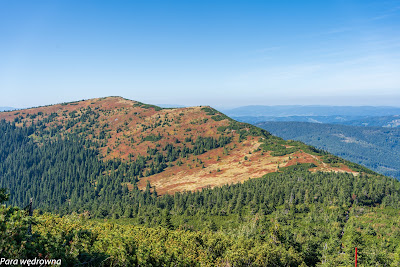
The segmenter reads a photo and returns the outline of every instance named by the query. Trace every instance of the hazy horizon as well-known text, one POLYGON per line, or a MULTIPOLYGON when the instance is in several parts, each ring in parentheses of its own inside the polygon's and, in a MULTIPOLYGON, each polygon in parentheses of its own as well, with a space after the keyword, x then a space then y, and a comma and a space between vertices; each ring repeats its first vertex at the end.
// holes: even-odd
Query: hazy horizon
MULTIPOLYGON (((136 99, 131 99, 121 96, 122 97, 130 100, 144 102, 142 103, 150 104, 158 106, 165 108, 175 107, 180 108, 196 106, 211 106, 214 108, 222 110, 220 111, 227 110, 231 110, 239 108, 250 107, 291 107, 289 106, 298 107, 355 107, 353 108, 361 107, 365 107, 388 108, 400 108, 400 103, 397 105, 345 105, 347 104, 340 105, 334 104, 330 105, 318 104, 278 104, 274 105, 268 104, 260 104, 238 105, 230 105, 226 106, 218 105, 209 105, 205 104, 195 105, 190 105, 183 103, 184 104, 168 103, 158 103, 146 102, 136 99)), ((67 101, 58 102, 52 103, 48 103, 41 105, 33 105, 23 106, 19 105, 10 106, 0 105, 0 109, 4 108, 21 109, 26 109, 44 106, 59 104, 68 102, 72 102, 86 100, 93 98, 85 98, 83 99, 74 99, 67 101)))
POLYGON ((343 105, 397 106, 400 101, 400 26, 400 1, 315 1, 207 1, 191 2, 173 1, 119 2, 63 1, 42 2, 22 1, 0 1, 0 32, 2 39, 0 46, 0 106, 31 107, 113 95, 117 95, 147 103, 171 103, 188 106, 208 105, 220 108, 228 108, 250 105, 343 105))

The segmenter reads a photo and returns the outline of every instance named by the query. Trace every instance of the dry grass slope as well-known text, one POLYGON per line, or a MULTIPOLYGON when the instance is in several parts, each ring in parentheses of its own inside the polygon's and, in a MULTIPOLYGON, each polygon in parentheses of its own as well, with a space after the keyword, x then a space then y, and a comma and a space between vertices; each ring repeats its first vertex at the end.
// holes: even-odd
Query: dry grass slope
MULTIPOLYGON (((319 156, 312 155, 300 150, 296 152, 282 156, 273 156, 267 151, 260 149, 263 139, 255 136, 247 136, 243 141, 235 130, 228 131, 222 131, 218 128, 230 126, 232 120, 220 113, 208 107, 198 107, 165 109, 118 97, 107 97, 60 104, 8 112, 0 112, 0 120, 14 121, 20 127, 42 121, 45 129, 57 129, 59 134, 64 135, 70 132, 77 132, 84 138, 96 141, 102 145, 98 148, 104 160, 118 158, 129 161, 137 159, 139 155, 146 156, 148 149, 161 148, 167 144, 192 146, 191 142, 184 142, 188 138, 194 140, 198 137, 212 137, 217 139, 221 136, 230 136, 233 140, 224 148, 216 148, 198 156, 191 155, 186 158, 177 159, 182 163, 175 162, 161 173, 142 178, 139 182, 139 188, 144 188, 148 180, 151 184, 157 188, 157 192, 161 194, 187 190, 196 190, 206 187, 212 187, 225 184, 242 182, 251 178, 257 178, 271 172, 277 172, 280 168, 302 163, 312 163, 317 166, 311 171, 328 171, 356 173, 343 164, 336 166, 324 163, 319 156)), ((39 143, 42 138, 52 138, 50 133, 49 136, 39 137, 34 136, 39 143)))

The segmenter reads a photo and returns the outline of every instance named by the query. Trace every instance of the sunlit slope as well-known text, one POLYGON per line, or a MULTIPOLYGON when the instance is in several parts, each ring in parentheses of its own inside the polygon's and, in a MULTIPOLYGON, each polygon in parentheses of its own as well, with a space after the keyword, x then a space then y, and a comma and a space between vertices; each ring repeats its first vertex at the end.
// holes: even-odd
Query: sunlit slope
POLYGON ((294 165, 303 164, 311 171, 338 172, 346 172, 358 175, 359 171, 369 171, 356 165, 298 142, 286 141, 271 135, 266 131, 248 124, 240 123, 209 107, 198 107, 165 109, 118 97, 107 97, 1 113, 0 118, 21 127, 35 126, 29 136, 38 146, 57 139, 69 138, 73 135, 79 139, 91 141, 84 146, 99 151, 99 160, 106 162, 118 160, 127 164, 134 163, 134 170, 125 174, 124 184, 131 190, 135 183, 143 190, 148 180, 156 188, 159 194, 198 189, 245 181, 251 178, 258 178, 268 173, 281 171, 280 169, 294 165))

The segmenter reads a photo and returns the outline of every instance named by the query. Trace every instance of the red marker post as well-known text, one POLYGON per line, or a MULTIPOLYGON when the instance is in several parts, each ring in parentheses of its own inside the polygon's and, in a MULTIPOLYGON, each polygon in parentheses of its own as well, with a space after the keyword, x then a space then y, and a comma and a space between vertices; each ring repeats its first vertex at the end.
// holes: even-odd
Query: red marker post
POLYGON ((357 247, 355 247, 355 267, 357 267, 357 247))

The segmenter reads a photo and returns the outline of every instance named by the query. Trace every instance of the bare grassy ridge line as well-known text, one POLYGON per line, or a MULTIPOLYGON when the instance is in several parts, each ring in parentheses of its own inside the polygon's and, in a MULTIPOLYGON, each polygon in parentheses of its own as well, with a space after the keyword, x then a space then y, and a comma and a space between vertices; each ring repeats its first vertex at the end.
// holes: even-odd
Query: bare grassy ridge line
MULTIPOLYGON (((157 144, 163 146, 169 143, 173 143, 177 139, 181 141, 186 137, 192 136, 195 138, 198 136, 218 138, 221 134, 216 130, 220 126, 226 126, 230 123, 226 120, 218 121, 211 120, 211 115, 207 115, 202 107, 197 107, 155 110, 154 108, 143 108, 139 102, 129 100, 119 97, 106 97, 75 102, 8 112, 0 112, 0 119, 4 119, 8 121, 12 121, 17 117, 23 115, 25 124, 29 126, 32 120, 28 116, 42 111, 43 115, 38 116, 32 121, 36 122, 48 116, 52 113, 57 113, 57 117, 55 122, 47 123, 47 127, 63 124, 70 120, 69 113, 76 110, 78 117, 87 108, 89 107, 99 113, 98 123, 99 127, 93 128, 96 136, 103 130, 110 134, 111 138, 107 139, 106 146, 99 148, 104 160, 116 158, 127 159, 131 155, 135 158, 140 155, 147 155, 147 147, 155 148, 157 144), (161 140, 157 142, 147 141, 142 141, 140 136, 159 135, 163 136, 161 140), (167 125, 152 129, 151 126, 158 121, 164 122, 165 119, 174 120, 167 125), (197 121, 203 122, 204 119, 208 119, 206 128, 204 123, 194 124, 190 122, 197 121), (143 131, 143 127, 151 127, 143 131), (104 129, 101 127, 108 124, 104 129), (133 136, 134 142, 130 141, 133 136), (185 131, 190 128, 190 132, 185 131), (117 130, 122 128, 122 132, 117 130), (110 148, 111 152, 107 153, 110 148)), ((79 123, 72 128, 80 127, 82 123, 79 123)), ((23 126, 22 122, 16 126, 23 126)), ((71 128, 65 132, 73 131, 71 128)), ((93 134, 89 137, 93 138, 93 134)))
MULTIPOLYGON (((89 127, 89 131, 94 132, 85 137, 105 144, 98 149, 104 160, 116 158, 127 160, 130 156, 134 161, 139 155, 146 156, 148 148, 161 150, 168 143, 178 146, 184 145, 191 147, 190 143, 184 142, 186 137, 191 137, 195 141, 198 136, 218 139, 223 134, 217 130, 219 126, 230 126, 230 119, 215 120, 201 107, 166 109, 159 109, 137 102, 118 97, 107 97, 55 105, 8 112, 0 112, 0 119, 11 121, 23 114, 23 120, 16 126, 30 125, 31 121, 36 122, 50 116, 51 113, 57 113, 55 120, 46 124, 47 128, 66 124, 74 118, 69 113, 76 112, 77 118, 89 109, 96 112, 98 116, 94 126, 89 127), (146 136, 159 136, 163 137, 157 141, 143 141, 146 136), (97 139, 102 130, 111 137, 102 140, 97 139), (30 116, 34 114, 38 114, 34 119, 30 116), (181 143, 176 143, 177 139, 181 143)), ((285 167, 300 163, 313 163, 318 166, 310 171, 328 171, 357 173, 350 170, 347 166, 333 167, 323 162, 319 157, 300 151, 284 156, 272 156, 267 152, 257 151, 261 144, 256 137, 250 137, 239 143, 239 134, 233 129, 229 134, 233 137, 232 142, 226 147, 229 151, 227 155, 223 148, 214 149, 198 156, 191 155, 186 159, 179 159, 184 163, 178 167, 175 161, 173 167, 169 167, 162 172, 140 180, 138 186, 144 188, 148 179, 160 194, 171 193, 187 190, 193 191, 206 187, 220 186, 226 184, 242 182, 251 178, 258 178, 268 173, 279 171, 279 167, 285 167)), ((70 132, 85 126, 81 121, 65 132, 70 132)), ((129 189, 133 186, 128 184, 129 189)))

